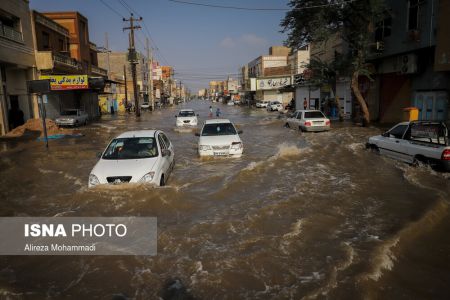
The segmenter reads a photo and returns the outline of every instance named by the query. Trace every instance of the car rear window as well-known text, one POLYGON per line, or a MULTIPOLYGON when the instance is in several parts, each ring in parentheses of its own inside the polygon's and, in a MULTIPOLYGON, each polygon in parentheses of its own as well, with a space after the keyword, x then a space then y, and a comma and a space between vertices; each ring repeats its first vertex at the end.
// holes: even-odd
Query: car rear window
POLYGON ((186 117, 195 116, 195 113, 192 111, 180 111, 179 114, 180 117, 186 117))
POLYGON ((308 112, 305 112, 305 119, 314 118, 325 118, 325 117, 322 112, 318 111, 312 111, 308 112))
POLYGON ((436 144, 443 145, 448 145, 447 129, 443 126, 445 125, 434 123, 425 124, 421 123, 411 124, 410 129, 408 130, 406 138, 416 141, 436 144))
POLYGON ((234 127, 231 123, 217 123, 215 124, 205 124, 202 131, 201 135, 204 136, 213 136, 232 135, 236 135, 237 133, 234 127))
POLYGON ((105 159, 117 160, 128 159, 138 159, 149 158, 158 156, 158 152, 156 142, 153 137, 140 137, 138 138, 118 138, 113 140, 109 145, 104 154, 102 158, 105 159))

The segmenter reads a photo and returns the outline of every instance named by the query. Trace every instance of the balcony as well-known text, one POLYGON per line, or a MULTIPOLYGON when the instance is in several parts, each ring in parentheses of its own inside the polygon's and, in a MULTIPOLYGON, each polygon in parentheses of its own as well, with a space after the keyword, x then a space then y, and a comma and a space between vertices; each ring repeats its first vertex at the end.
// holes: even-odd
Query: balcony
POLYGON ((91 73, 93 74, 102 76, 107 77, 108 75, 108 74, 107 70, 106 70, 94 65, 91 65, 91 73))
POLYGON ((77 60, 65 55, 58 53, 54 53, 51 51, 38 51, 36 55, 36 61, 38 70, 52 70, 56 68, 73 71, 78 71, 82 70, 82 65, 77 60))
POLYGON ((14 29, 14 28, 0 24, 0 36, 11 40, 16 42, 23 43, 23 36, 21 32, 14 29))
POLYGON ((69 32, 66 28, 62 26, 50 19, 39 13, 35 12, 34 11, 35 17, 35 21, 61 34, 69 38, 70 37, 69 32))

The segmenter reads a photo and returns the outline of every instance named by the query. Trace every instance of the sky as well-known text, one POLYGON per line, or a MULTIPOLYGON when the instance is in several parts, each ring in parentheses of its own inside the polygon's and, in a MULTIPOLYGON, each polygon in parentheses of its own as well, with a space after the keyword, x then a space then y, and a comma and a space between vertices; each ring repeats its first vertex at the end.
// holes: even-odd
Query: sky
MULTIPOLYGON (((224 80, 229 76, 237 79, 240 67, 261 55, 267 54, 271 45, 282 45, 287 35, 280 32, 280 23, 286 12, 281 10, 270 11, 238 10, 191 5, 163 0, 30 0, 30 7, 40 12, 61 11, 78 11, 88 19, 90 40, 100 46, 105 46, 105 32, 108 36, 111 51, 125 51, 128 47, 128 33, 121 28, 128 25, 121 18, 129 18, 131 11, 137 17, 142 16, 141 29, 137 31, 136 47, 144 53, 146 36, 153 50, 153 56, 162 65, 170 65, 174 67, 174 76, 194 92, 201 88, 207 88, 210 80, 224 80)), ((281 8, 288 9, 288 0, 187 0, 191 2, 216 5, 258 8, 281 8)))

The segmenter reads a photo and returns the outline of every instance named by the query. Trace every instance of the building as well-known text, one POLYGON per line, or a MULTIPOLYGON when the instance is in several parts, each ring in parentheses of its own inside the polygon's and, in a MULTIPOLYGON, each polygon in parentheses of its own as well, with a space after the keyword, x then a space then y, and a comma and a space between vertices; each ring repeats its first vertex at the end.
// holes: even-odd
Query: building
POLYGON ((415 0, 401 1, 387 0, 389 9, 384 20, 378 24, 374 36, 372 54, 370 60, 376 72, 375 82, 363 82, 361 87, 366 96, 372 119, 387 123, 397 122, 401 120, 403 108, 413 106, 419 108, 419 119, 449 121, 449 115, 450 65, 449 61, 450 49, 449 35, 450 21, 449 17, 450 5, 448 1, 433 1, 415 0))
POLYGON ((301 74, 301 83, 296 85, 295 99, 297 108, 303 108, 306 99, 306 109, 321 109, 329 118, 338 118, 338 104, 339 105, 344 118, 348 119, 352 117, 353 107, 351 84, 351 77, 347 74, 337 74, 336 82, 317 85, 311 83, 308 77, 311 71, 306 69, 304 63, 299 63, 301 60, 309 62, 306 58, 309 54, 310 59, 318 61, 327 64, 331 63, 340 55, 344 56, 348 54, 348 47, 346 43, 338 32, 325 41, 322 42, 312 43, 304 48, 303 54, 297 54, 300 59, 293 59, 293 66, 299 72, 296 74, 301 74), (338 98, 338 103, 335 98, 338 98))
POLYGON ((210 81, 209 84, 209 95, 214 98, 216 98, 220 97, 224 95, 225 86, 225 82, 223 81, 210 81))
POLYGON ((91 119, 99 118, 99 111, 98 94, 103 92, 102 84, 95 86, 92 80, 107 77, 107 70, 98 67, 97 54, 97 47, 89 41, 88 20, 78 12, 62 12, 40 13, 34 10, 31 15, 32 30, 34 38, 34 47, 36 51, 36 63, 38 79, 51 79, 51 92, 47 95, 45 103, 46 114, 48 118, 55 118, 60 115, 62 110, 76 108, 85 110, 91 119))
MULTIPOLYGON (((134 90, 130 63, 128 60, 128 52, 105 52, 103 53, 98 53, 98 60, 100 67, 108 69, 109 78, 116 83, 116 88, 115 93, 102 95, 100 98, 100 102, 102 109, 102 113, 108 113, 117 111, 124 112, 128 101, 134 105, 134 90), (126 85, 126 94, 125 91, 125 83, 126 85)), ((138 87, 139 103, 143 102, 148 99, 149 85, 148 86, 149 74, 149 62, 142 53, 137 53, 138 57, 136 67, 137 89, 138 87)))
POLYGON ((32 30, 29 7, 29 1, 25 0, 2 0, 0 3, 0 135, 3 135, 15 127, 21 124, 28 119, 33 118, 38 115, 37 106, 34 106, 32 97, 27 91, 27 80, 34 80, 35 74, 34 73, 35 61, 32 30))
POLYGON ((243 78, 249 77, 251 84, 245 83, 248 99, 271 101, 277 100, 287 105, 293 97, 293 92, 290 90, 284 90, 284 88, 292 84, 293 74, 289 61, 289 57, 291 49, 283 46, 273 46, 269 48, 269 55, 262 55, 247 64, 248 75, 244 74, 243 78))

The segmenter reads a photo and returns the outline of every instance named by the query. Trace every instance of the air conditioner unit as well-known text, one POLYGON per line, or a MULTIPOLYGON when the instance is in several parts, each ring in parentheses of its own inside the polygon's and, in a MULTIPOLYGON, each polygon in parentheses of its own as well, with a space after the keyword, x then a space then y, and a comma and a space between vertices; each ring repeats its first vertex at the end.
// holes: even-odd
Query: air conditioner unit
POLYGON ((415 54, 406 54, 404 55, 400 55, 398 58, 398 62, 397 64, 399 73, 404 74, 410 74, 417 73, 417 55, 415 54))

